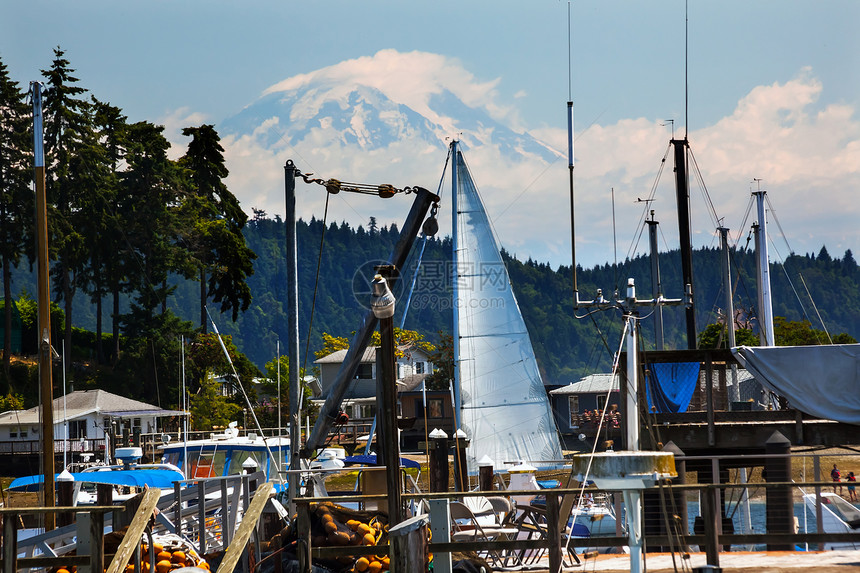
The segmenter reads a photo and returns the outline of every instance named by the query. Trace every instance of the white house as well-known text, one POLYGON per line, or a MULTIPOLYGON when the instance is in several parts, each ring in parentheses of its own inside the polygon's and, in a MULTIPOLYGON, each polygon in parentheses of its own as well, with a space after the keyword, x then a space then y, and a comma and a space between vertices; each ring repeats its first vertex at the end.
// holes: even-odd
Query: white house
MULTIPOLYGON (((84 441, 103 440, 108 429, 116 422, 116 433, 121 434, 123 429, 127 429, 131 432, 138 427, 142 433, 152 433, 160 431, 159 418, 183 415, 183 412, 165 410, 153 405, 130 399, 101 390, 85 390, 72 392, 63 397, 53 399, 54 439, 61 440, 65 438, 64 419, 68 424, 68 435, 70 440, 84 441)), ((41 405, 27 410, 16 410, 0 413, 0 442, 39 441, 41 405)))
MULTIPOLYGON (((368 347, 362 356, 354 378, 345 395, 344 406, 353 406, 353 411, 348 413, 354 418, 372 418, 375 407, 376 385, 377 371, 376 356, 378 347, 368 347)), ((414 378, 418 377, 418 383, 426 375, 433 371, 433 365, 427 352, 418 347, 400 348, 401 352, 397 360, 397 379, 399 384, 415 385, 414 378)), ((328 396, 341 365, 348 352, 344 349, 332 353, 315 361, 320 369, 320 381, 323 397, 328 396)))

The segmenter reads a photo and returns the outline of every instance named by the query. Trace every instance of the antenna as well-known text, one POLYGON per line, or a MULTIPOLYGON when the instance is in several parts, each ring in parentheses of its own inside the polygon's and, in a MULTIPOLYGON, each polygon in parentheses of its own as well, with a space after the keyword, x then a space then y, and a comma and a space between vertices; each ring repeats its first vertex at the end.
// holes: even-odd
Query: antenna
POLYGON ((613 235, 614 268, 615 268, 614 284, 617 286, 618 282, 617 277, 618 270, 617 247, 616 222, 615 207, 615 200, 614 187, 612 187, 611 191, 612 221, 613 235))
POLYGON ((671 127, 672 137, 673 141, 675 139, 674 130, 674 119, 668 119, 663 121, 665 122, 660 124, 662 126, 666 126, 668 123, 671 127))
POLYGON ((574 186, 573 113, 572 88, 572 78, 571 69, 572 65, 571 30, 571 4, 568 0, 568 62, 569 96, 567 104, 568 151, 570 211, 572 275, 573 291, 574 312, 578 309, 579 303, 577 280, 577 271, 575 241, 575 227, 574 186))
POLYGON ((689 0, 685 0, 685 5, 685 127, 685 140, 687 139, 689 122, 689 94, 688 71, 688 57, 689 49, 688 51, 689 37, 689 19, 688 15, 689 7, 689 0))

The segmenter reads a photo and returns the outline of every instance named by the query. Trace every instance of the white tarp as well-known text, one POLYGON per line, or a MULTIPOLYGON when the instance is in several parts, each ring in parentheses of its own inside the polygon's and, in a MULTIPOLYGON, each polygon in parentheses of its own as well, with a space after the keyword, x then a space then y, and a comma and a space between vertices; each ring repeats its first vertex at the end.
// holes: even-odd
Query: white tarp
POLYGON ((732 349, 741 364, 765 387, 788 400, 791 406, 801 411, 821 418, 860 425, 860 343, 846 345, 757 347, 742 346, 732 349))
POLYGON ((461 425, 471 442, 467 452, 469 473, 478 472, 477 461, 486 456, 492 460, 495 468, 505 471, 509 466, 504 463, 528 460, 540 469, 557 467, 563 456, 557 430, 546 391, 542 382, 528 333, 522 317, 489 219, 462 157, 458 152, 457 232, 455 239, 456 250, 458 323, 461 408, 461 425))

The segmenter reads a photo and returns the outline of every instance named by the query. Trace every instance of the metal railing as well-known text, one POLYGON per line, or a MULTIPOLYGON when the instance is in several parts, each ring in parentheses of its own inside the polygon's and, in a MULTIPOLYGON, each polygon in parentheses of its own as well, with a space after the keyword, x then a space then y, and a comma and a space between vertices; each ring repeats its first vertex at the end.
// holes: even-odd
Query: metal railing
MULTIPOLYGON (((833 493, 841 492, 847 502, 849 482, 833 482, 821 477, 838 460, 850 465, 855 458, 816 453, 789 456, 778 454, 751 456, 679 457, 678 461, 707 465, 711 476, 725 476, 727 467, 736 468, 754 461, 795 460, 795 473, 800 470, 802 481, 765 481, 757 474, 755 483, 704 483, 672 484, 665 482, 647 490, 643 522, 645 549, 686 554, 696 551, 705 552, 709 565, 719 565, 720 552, 736 550, 793 550, 798 547, 814 550, 837 548, 860 548, 860 507, 855 516, 842 516, 845 527, 836 527, 833 493), (746 491, 752 514, 752 531, 739 525, 745 498, 741 493, 746 491)), ((488 491, 403 494, 404 503, 437 499, 460 500, 466 497, 485 496, 524 497, 532 501, 515 509, 517 516, 528 510, 535 516, 527 528, 515 519, 508 522, 520 528, 515 538, 506 540, 430 543, 428 547, 433 554, 456 551, 475 551, 481 553, 499 553, 519 558, 541 556, 549 561, 549 571, 557 571, 567 546, 582 554, 626 546, 628 541, 622 526, 624 515, 618 493, 589 487, 585 490, 579 488, 530 491, 488 491), (567 517, 557 518, 566 496, 577 499, 584 490, 595 499, 603 495, 614 501, 617 526, 604 534, 586 537, 569 537, 573 526, 567 517)), ((299 538, 310 540, 312 504, 327 502, 359 504, 386 499, 385 494, 297 498, 299 538)), ((308 547, 307 556, 328 559, 342 556, 383 555, 389 551, 387 546, 351 547, 308 547)))

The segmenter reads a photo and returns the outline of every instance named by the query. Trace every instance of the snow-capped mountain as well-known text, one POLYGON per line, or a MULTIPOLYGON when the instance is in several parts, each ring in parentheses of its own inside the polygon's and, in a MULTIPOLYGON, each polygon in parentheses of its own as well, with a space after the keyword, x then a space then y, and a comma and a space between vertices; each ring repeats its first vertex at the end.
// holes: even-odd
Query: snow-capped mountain
MULTIPOLYGON (((459 138, 491 215, 508 212, 509 223, 518 222, 511 215, 521 216, 547 207, 543 198, 524 196, 525 190, 539 192, 543 186, 533 184, 557 161, 560 175, 564 173, 563 155, 517 126, 516 112, 497 103, 494 82, 480 84, 460 66, 441 56, 416 52, 406 54, 387 49, 371 57, 356 59, 287 79, 269 88, 260 98, 217 126, 224 142, 231 176, 228 182, 247 210, 258 207, 271 214, 283 213, 283 163, 291 158, 303 172, 319 177, 374 184, 390 183, 398 187, 419 185, 437 191, 451 137, 459 138)), ((404 200, 395 202, 353 203, 333 217, 364 225, 371 215, 384 224, 401 222, 409 206, 404 200)), ((299 212, 302 217, 321 216, 324 193, 310 193, 299 202, 299 212)), ((516 239, 504 241, 509 248, 530 240, 526 233, 508 233, 516 239)), ((443 235, 451 231, 444 226, 448 214, 442 207, 443 235)))
MULTIPOLYGON (((406 140, 419 141, 432 146, 447 146, 446 140, 459 135, 467 146, 493 145, 506 160, 522 161, 525 155, 547 162, 553 161, 559 154, 529 134, 515 131, 511 126, 491 116, 489 108, 490 100, 469 104, 449 86, 444 86, 438 80, 428 82, 426 94, 409 93, 399 89, 397 76, 388 73, 388 85, 383 81, 365 82, 365 76, 331 72, 344 68, 348 62, 289 80, 272 87, 259 99, 219 125, 222 135, 246 136, 251 133, 259 145, 269 149, 285 143, 295 147, 310 144, 317 146, 337 145, 351 146, 364 151, 384 149, 406 140)), ((423 60, 427 54, 399 54, 388 51, 373 57, 382 67, 393 57, 405 60, 423 60)))

